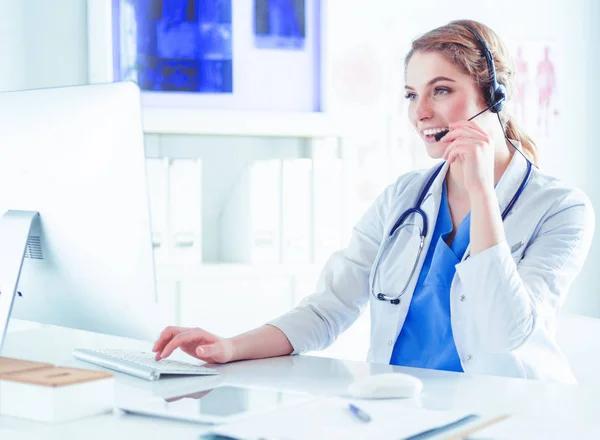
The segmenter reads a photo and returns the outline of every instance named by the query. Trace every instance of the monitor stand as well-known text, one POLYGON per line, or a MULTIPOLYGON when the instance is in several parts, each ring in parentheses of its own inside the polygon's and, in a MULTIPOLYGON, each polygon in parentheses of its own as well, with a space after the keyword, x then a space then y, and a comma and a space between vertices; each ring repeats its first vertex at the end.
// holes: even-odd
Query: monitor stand
POLYGON ((39 213, 34 211, 30 211, 8 210, 0 219, 0 354, 8 324, 10 314, 15 296, 18 294, 17 290, 22 267, 28 244, 30 232, 35 221, 39 221, 39 213))

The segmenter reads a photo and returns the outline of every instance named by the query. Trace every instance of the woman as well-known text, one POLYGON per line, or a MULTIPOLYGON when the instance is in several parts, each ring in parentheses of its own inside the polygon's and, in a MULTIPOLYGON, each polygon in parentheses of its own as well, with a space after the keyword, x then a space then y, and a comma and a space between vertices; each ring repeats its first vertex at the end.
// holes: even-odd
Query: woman
POLYGON ((220 338, 201 329, 170 327, 164 330, 154 347, 157 359, 169 356, 176 347, 197 358, 217 363, 298 353, 325 348, 360 315, 369 300, 371 308, 371 344, 368 359, 373 362, 483 374, 576 382, 555 341, 555 320, 570 285, 584 264, 593 233, 594 214, 586 195, 539 171, 534 165, 537 158, 536 146, 502 107, 514 86, 513 63, 504 45, 490 29, 478 22, 463 20, 432 30, 414 41, 404 64, 410 121, 423 140, 429 156, 445 160, 431 169, 405 174, 386 190, 357 224, 347 248, 331 256, 322 273, 315 294, 307 298, 293 310, 265 326, 232 338, 220 338))

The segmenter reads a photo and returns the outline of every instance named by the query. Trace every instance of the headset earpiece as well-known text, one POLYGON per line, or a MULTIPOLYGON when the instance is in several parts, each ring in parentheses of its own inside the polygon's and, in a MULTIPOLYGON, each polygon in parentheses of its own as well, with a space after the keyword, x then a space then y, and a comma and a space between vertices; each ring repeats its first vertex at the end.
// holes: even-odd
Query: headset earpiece
POLYGON ((504 102, 506 101, 507 95, 505 86, 497 82, 495 66, 492 53, 482 37, 474 30, 468 27, 465 28, 471 32, 478 42, 481 48, 485 58, 488 70, 490 80, 489 87, 485 95, 486 103, 490 111, 494 113, 498 113, 502 110, 504 102))
POLYGON ((493 101, 491 105, 490 111, 494 113, 499 113, 503 109, 504 103, 506 100, 506 89, 502 84, 498 84, 494 90, 493 101))
MULTIPOLYGON (((466 29, 471 32, 480 45, 486 61, 489 75, 489 85, 484 91, 484 97, 488 107, 470 118, 469 121, 473 119, 488 110, 493 113, 496 113, 499 122, 506 139, 516 151, 518 151, 531 166, 535 166, 525 154, 520 149, 515 146, 507 134, 501 119, 498 113, 503 109, 507 96, 506 86, 497 82, 495 66, 493 56, 489 48, 485 42, 477 32, 469 27, 465 26, 466 29)), ((448 130, 435 134, 435 139, 439 142, 443 136, 448 133, 448 130)))

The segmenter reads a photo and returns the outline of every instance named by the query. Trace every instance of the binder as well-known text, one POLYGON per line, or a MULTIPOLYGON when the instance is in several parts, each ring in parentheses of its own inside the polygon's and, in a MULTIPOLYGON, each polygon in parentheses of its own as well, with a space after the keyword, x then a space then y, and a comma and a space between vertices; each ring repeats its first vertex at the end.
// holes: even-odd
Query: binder
POLYGON ((169 264, 192 266, 202 263, 202 244, 201 240, 202 224, 202 205, 201 188, 202 164, 201 159, 170 159, 168 172, 169 242, 169 264))
POLYGON ((282 263, 309 264, 312 260, 312 221, 313 217, 312 206, 312 159, 287 159, 282 162, 282 263))

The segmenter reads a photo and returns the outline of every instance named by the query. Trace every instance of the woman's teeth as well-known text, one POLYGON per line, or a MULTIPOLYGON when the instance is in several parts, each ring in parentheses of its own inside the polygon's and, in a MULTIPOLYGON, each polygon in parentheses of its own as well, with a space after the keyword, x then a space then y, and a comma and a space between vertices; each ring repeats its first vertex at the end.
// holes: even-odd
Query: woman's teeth
POLYGON ((432 136, 439 133, 448 131, 448 128, 435 128, 433 129, 427 129, 423 130, 424 135, 428 136, 432 136))

